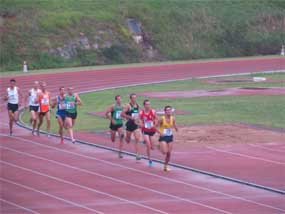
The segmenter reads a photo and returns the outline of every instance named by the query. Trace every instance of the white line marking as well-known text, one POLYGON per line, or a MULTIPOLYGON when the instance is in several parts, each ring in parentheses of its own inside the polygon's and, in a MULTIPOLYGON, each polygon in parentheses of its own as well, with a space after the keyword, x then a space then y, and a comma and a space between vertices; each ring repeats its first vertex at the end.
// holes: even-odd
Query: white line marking
POLYGON ((265 146, 258 145, 254 144, 246 144, 253 147, 261 148, 265 150, 276 152, 285 153, 285 150, 278 150, 269 148, 265 146))
MULTIPOLYGON (((93 212, 99 214, 105 214, 102 212, 98 211, 94 209, 92 209, 83 205, 73 202, 69 200, 64 199, 60 197, 47 193, 36 189, 19 183, 0 177, 0 181, 1 180, 8 183, 21 187, 25 189, 27 189, 41 194, 58 200, 64 202, 73 206, 82 208, 93 212)), ((12 166, 14 164, 9 164, 8 162, 4 161, 0 161, 1 162, 8 165, 12 166)))
POLYGON ((27 156, 31 157, 45 161, 51 162, 51 163, 62 166, 68 168, 76 170, 89 174, 94 175, 120 183, 140 189, 159 194, 165 196, 182 201, 197 205, 208 208, 209 209, 222 212, 224 213, 228 213, 227 211, 210 206, 188 199, 182 198, 178 196, 171 194, 159 191, 152 189, 139 185, 125 181, 119 179, 113 178, 115 177, 106 176, 102 174, 87 170, 72 166, 62 163, 44 158, 38 156, 12 149, 5 147, 0 146, 0 148, 4 148, 11 151, 27 156))
POLYGON ((262 161, 271 163, 281 165, 285 165, 285 163, 271 160, 266 159, 253 156, 249 155, 241 154, 242 153, 233 152, 221 149, 217 149, 213 147, 209 146, 206 146, 206 148, 219 152, 230 154, 238 156, 245 157, 251 159, 260 160, 262 161))
MULTIPOLYGON (((97 193, 113 198, 126 202, 127 202, 134 205, 148 209, 156 212, 164 214, 169 214, 165 212, 148 206, 132 201, 104 192, 97 190, 93 188, 88 188, 90 187, 85 186, 72 182, 56 177, 37 171, 23 167, 1 160, 0 161, 0 162, 9 166, 27 171, 31 173, 35 174, 52 179, 53 180, 59 181, 59 182, 68 184, 83 189, 93 192, 97 193)), ((80 205, 80 206, 84 207, 81 205, 80 205)), ((1 177, 0 179, 2 179, 1 177)), ((89 207, 88 209, 90 209, 89 207)))
POLYGON ((215 193, 221 194, 221 195, 236 199, 237 199, 255 204, 266 207, 283 211, 285 211, 285 210, 274 207, 270 205, 265 204, 254 201, 241 197, 218 191, 204 187, 199 186, 194 184, 188 183, 174 179, 169 178, 151 173, 141 170, 125 166, 125 165, 118 164, 100 159, 94 157, 81 154, 74 152, 68 151, 63 149, 59 149, 52 146, 50 146, 43 144, 37 143, 37 142, 25 139, 24 138, 12 137, 13 138, 18 139, 22 144, 21 140, 25 141, 38 146, 62 152, 80 157, 91 160, 95 160, 112 166, 118 167, 143 174, 146 175, 155 177, 172 182, 181 184, 199 189, 210 192, 215 193))
MULTIPOLYGON (((1 201, 8 204, 16 207, 22 209, 31 213, 37 214, 41 214, 38 212, 34 211, 30 209, 19 205, 10 201, 0 198, 0 202, 1 201)), ((3 209, 2 207, 0 211, 3 209)))

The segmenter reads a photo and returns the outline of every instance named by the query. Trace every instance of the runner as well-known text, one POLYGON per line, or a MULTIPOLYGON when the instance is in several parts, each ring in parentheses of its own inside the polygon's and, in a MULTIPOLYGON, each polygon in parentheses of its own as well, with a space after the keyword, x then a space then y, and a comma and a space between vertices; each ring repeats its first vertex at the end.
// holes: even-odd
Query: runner
POLYGON ((19 118, 19 114, 18 109, 21 103, 22 94, 21 94, 20 90, 16 85, 16 81, 15 79, 11 79, 10 81, 10 85, 7 89, 7 93, 4 97, 4 101, 7 101, 7 107, 9 119, 9 133, 11 137, 13 133, 13 126, 14 122, 17 122, 19 118))
POLYGON ((68 88, 68 93, 65 97, 66 103, 66 117, 65 122, 67 130, 68 129, 72 143, 75 143, 76 141, 74 138, 73 131, 73 127, 74 127, 77 116, 77 105, 82 105, 82 102, 78 94, 73 93, 73 88, 71 87, 68 88))
POLYGON ((176 125, 176 121, 174 116, 172 114, 172 107, 170 106, 165 106, 164 110, 165 112, 164 116, 162 116, 158 122, 159 131, 158 129, 158 131, 160 135, 159 139, 160 145, 160 149, 163 155, 165 155, 164 171, 170 171, 169 167, 168 166, 169 160, 170 162, 171 153, 173 146, 172 141, 173 143, 173 127, 176 131, 177 133, 178 129, 176 125))
POLYGON ((47 136, 50 137, 50 125, 51 127, 50 118, 50 93, 46 90, 47 84, 44 82, 40 83, 41 91, 38 95, 39 111, 39 121, 37 129, 37 134, 39 137, 40 133, 40 128, 43 122, 43 118, 45 117, 47 122, 47 136))
POLYGON ((137 98, 136 94, 132 93, 131 95, 130 93, 130 103, 126 105, 122 114, 122 118, 123 117, 127 119, 126 128, 126 142, 129 143, 130 143, 132 134, 134 135, 135 140, 135 144, 136 160, 140 160, 141 159, 139 149, 139 142, 140 142, 142 138, 141 131, 139 128, 138 123, 139 125, 139 105, 138 105, 136 100, 137 98))
POLYGON ((151 108, 151 105, 149 100, 144 100, 143 105, 144 105, 144 109, 140 112, 140 117, 142 130, 144 141, 146 144, 147 151, 147 155, 149 160, 149 165, 151 168, 152 164, 152 161, 150 155, 150 150, 153 150, 154 148, 153 143, 154 145, 154 136, 156 132, 156 127, 157 118, 155 110, 151 108))
POLYGON ((111 131, 111 141, 114 142, 115 142, 116 131, 117 132, 118 132, 120 140, 119 147, 119 158, 123 158, 122 151, 124 134, 123 127, 123 120, 121 115, 123 110, 123 108, 121 102, 121 97, 122 96, 119 95, 115 96, 116 103, 112 105, 112 106, 108 108, 105 114, 106 116, 110 121, 110 125, 109 127, 111 131))
POLYGON ((64 143, 63 132, 66 115, 66 106, 65 93, 65 89, 64 87, 60 87, 59 90, 59 95, 55 97, 52 101, 52 108, 56 108, 54 107, 57 106, 56 118, 58 122, 59 127, 59 131, 58 132, 60 136, 61 140, 61 144, 63 144, 64 143))
MULTIPOLYGON (((26 101, 27 99, 29 100, 28 102, 30 114, 30 122, 33 128, 32 129, 32 133, 34 136, 34 132, 36 128, 37 122, 39 115, 39 104, 37 100, 38 94, 42 91, 39 88, 39 82, 37 81, 34 82, 34 86, 33 88, 29 90, 28 96, 26 97, 26 101)), ((26 102, 27 104, 27 101, 26 102)))

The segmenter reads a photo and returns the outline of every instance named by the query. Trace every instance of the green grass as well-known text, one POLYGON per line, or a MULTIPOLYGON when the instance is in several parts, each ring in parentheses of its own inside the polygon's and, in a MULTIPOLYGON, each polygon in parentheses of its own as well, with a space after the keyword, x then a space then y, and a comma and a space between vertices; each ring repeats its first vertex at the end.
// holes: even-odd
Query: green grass
MULTIPOLYGON (((155 99, 151 98, 152 107, 160 109, 169 104, 177 109, 182 110, 191 111, 191 115, 176 116, 178 123, 182 125, 207 124, 240 123, 240 122, 261 125, 276 128, 285 128, 285 96, 244 96, 236 97, 227 96, 223 97, 206 97, 182 99, 155 99)), ((203 89, 207 90, 211 90, 235 87, 285 87, 285 73, 277 74, 260 74, 254 76, 262 76, 274 80, 281 80, 277 83, 243 83, 209 84, 202 80, 183 81, 179 81, 171 83, 149 85, 145 86, 130 87, 91 93, 80 95, 85 105, 79 111, 79 119, 75 130, 88 131, 101 131, 108 130, 108 120, 98 117, 89 115, 90 112, 100 112, 105 111, 107 107, 113 103, 115 95, 120 94, 123 98, 124 103, 128 103, 128 94, 132 92, 137 93, 152 91, 163 92, 161 91, 199 90, 203 89)), ((53 131, 56 131, 57 126, 53 116, 53 131)), ((139 97, 137 101, 141 104, 146 97, 139 97)), ((28 116, 26 112, 23 120, 28 121, 28 116)))
POLYGON ((35 69, 58 68, 78 66, 86 66, 123 63, 133 63, 155 61, 181 60, 213 58, 266 55, 279 53, 281 45, 285 43, 285 33, 282 27, 285 14, 285 3, 281 0, 270 1, 266 0, 205 0, 201 1, 179 0, 87 0, 1 0, 0 15, 1 33, 1 71, 20 70, 23 60, 28 61, 31 68, 35 69), (113 34, 103 38, 102 42, 111 41, 112 47, 104 49, 87 51, 83 57, 77 56, 70 60, 65 60, 59 57, 46 56, 48 49, 62 47, 70 41, 77 39, 80 32, 84 32, 93 45, 96 36, 100 36, 99 30, 107 31, 111 30, 113 34), (136 18, 141 22, 150 42, 160 55, 153 59, 145 59, 143 49, 134 44, 127 29, 126 18, 136 18))

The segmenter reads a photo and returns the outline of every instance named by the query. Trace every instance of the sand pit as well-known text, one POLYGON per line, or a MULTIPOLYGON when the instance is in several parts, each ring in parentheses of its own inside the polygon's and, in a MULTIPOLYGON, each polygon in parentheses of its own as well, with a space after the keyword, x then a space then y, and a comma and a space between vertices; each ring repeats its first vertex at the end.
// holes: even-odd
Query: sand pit
POLYGON ((224 144, 230 144, 259 143, 271 143, 273 142, 280 143, 284 142, 285 132, 269 130, 258 128, 254 128, 250 126, 246 125, 238 124, 232 124, 228 125, 199 125, 188 127, 184 127, 180 128, 179 132, 175 135, 176 143, 182 145, 193 146, 224 144))

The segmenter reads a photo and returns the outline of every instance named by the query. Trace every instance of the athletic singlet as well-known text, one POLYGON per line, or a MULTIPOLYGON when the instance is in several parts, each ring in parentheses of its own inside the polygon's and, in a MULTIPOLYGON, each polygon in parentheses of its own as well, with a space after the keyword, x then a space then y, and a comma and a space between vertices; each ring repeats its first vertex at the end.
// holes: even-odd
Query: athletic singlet
POLYGON ((66 108, 66 102, 65 98, 63 98, 59 96, 57 96, 57 112, 65 112, 66 108))
POLYGON ((70 113, 76 113, 77 111, 76 98, 73 94, 72 96, 66 95, 65 99, 66 103, 66 111, 70 113))
MULTIPOLYGON (((139 118, 139 106, 137 103, 135 108, 135 106, 133 106, 130 102, 129 104, 131 107, 132 108, 125 113, 135 119, 139 118)), ((131 121, 134 121, 132 120, 128 119, 131 121)))
POLYGON ((18 104, 19 102, 19 98, 18 87, 14 87, 12 90, 9 86, 9 88, 7 88, 8 102, 8 103, 13 104, 18 104))
POLYGON ((116 104, 115 105, 112 112, 111 111, 112 119, 115 120, 115 125, 119 125, 123 124, 123 120, 121 116, 122 110, 123 112, 123 107, 116 104))
POLYGON ((172 116, 170 116, 170 120, 168 123, 165 116, 162 116, 162 124, 160 126, 160 132, 165 136, 172 136, 173 134, 172 128, 174 127, 174 117, 172 116))
POLYGON ((49 111, 50 109, 50 97, 48 93, 44 93, 46 94, 42 94, 39 96, 39 100, 40 112, 43 112, 44 113, 49 111))
POLYGON ((149 113, 146 113, 143 109, 143 112, 142 110, 140 114, 140 118, 143 122, 143 124, 142 131, 145 132, 155 132, 156 130, 154 122, 155 122, 156 117, 155 110, 151 109, 149 113))
POLYGON ((29 105, 32 106, 39 106, 39 103, 35 102, 37 101, 38 92, 39 93, 42 91, 39 89, 35 90, 33 87, 29 92, 30 93, 29 100, 29 105))

